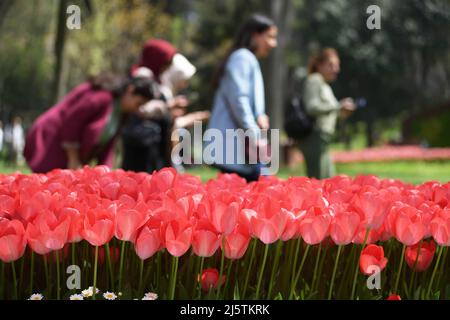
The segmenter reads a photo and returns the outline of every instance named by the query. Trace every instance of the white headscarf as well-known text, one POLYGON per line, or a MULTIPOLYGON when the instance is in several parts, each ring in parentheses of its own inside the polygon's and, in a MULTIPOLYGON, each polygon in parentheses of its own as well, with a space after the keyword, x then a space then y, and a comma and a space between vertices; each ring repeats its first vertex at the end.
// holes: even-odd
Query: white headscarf
POLYGON ((176 53, 173 58, 172 64, 161 76, 161 84, 171 90, 173 95, 173 91, 175 88, 177 83, 181 81, 186 81, 190 79, 196 72, 196 67, 189 62, 186 57, 179 53, 176 53))

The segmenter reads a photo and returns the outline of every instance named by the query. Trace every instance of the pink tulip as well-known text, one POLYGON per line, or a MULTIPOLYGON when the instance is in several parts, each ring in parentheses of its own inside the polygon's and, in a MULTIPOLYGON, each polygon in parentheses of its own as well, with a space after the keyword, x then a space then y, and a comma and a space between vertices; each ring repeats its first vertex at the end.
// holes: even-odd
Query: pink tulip
POLYGON ((215 230, 213 226, 206 221, 202 222, 199 222, 193 234, 193 238, 192 245, 194 253, 198 256, 203 257, 208 257, 212 256, 216 252, 220 245, 220 241, 221 237, 215 230))
POLYGON ((250 241, 250 237, 247 230, 243 227, 238 225, 232 233, 226 236, 225 235, 224 246, 222 249, 226 258, 234 260, 239 259, 244 255, 248 247, 250 241))
POLYGON ((22 257, 24 253, 26 245, 26 240, 25 231, 23 225, 20 221, 16 220, 8 220, 0 217, 0 260, 6 263, 14 261, 22 257))
POLYGON ((182 220, 175 220, 168 223, 165 229, 165 245, 170 254, 176 257, 182 256, 189 248, 191 244, 192 238, 192 227, 190 223, 186 220, 180 219, 182 220))
POLYGON ((364 222, 366 229, 378 229, 382 224, 387 214, 387 206, 388 204, 383 197, 374 192, 364 192, 354 198, 352 205, 356 208, 357 212, 361 214, 361 218, 364 222))
POLYGON ((441 246, 450 246, 450 208, 446 208, 437 214, 433 219, 430 224, 432 234, 435 241, 441 246))
POLYGON ((299 230, 302 237, 307 244, 312 245, 320 243, 328 234, 330 224, 331 220, 331 213, 330 209, 317 207, 311 207, 303 218, 300 222, 299 230))
POLYGON ((351 212, 340 212, 335 215, 331 223, 330 230, 330 236, 334 242, 338 245, 345 245, 351 243, 358 229, 360 221, 358 214, 351 212))
POLYGON ((258 200, 258 205, 255 209, 258 215, 251 217, 251 232, 264 243, 267 244, 273 243, 279 239, 285 228, 289 213, 286 209, 281 209, 279 205, 275 201, 275 199, 265 197, 258 200))
POLYGON ((81 234, 85 240, 87 240, 91 245, 96 246, 101 246, 105 244, 110 241, 113 236, 114 232, 114 215, 116 210, 116 206, 112 205, 105 209, 101 209, 99 208, 87 211, 84 221, 84 228, 81 234))
POLYGON ((51 251, 56 251, 62 249, 67 242, 70 223, 70 217, 66 215, 61 215, 58 219, 55 214, 47 211, 36 217, 36 218, 33 222, 28 224, 26 232, 29 246, 31 247, 33 251, 41 255, 46 254, 51 251))
POLYGON ((413 207, 406 205, 399 208, 392 208, 395 210, 395 214, 393 222, 394 226, 393 232, 396 239, 404 244, 404 245, 409 246, 415 245, 417 243, 424 237, 426 230, 423 224, 420 214, 419 210, 413 207))
POLYGON ((159 228, 149 228, 148 226, 144 226, 144 227, 140 232, 137 238, 135 245, 135 249, 137 254, 141 260, 145 260, 153 256, 156 252, 160 250, 162 245, 159 228))
POLYGON ((115 217, 115 237, 120 240, 125 241, 130 241, 134 242, 135 238, 136 238, 138 229, 144 225, 146 221, 146 213, 142 212, 132 209, 125 209, 123 210, 118 210, 118 211, 115 217))

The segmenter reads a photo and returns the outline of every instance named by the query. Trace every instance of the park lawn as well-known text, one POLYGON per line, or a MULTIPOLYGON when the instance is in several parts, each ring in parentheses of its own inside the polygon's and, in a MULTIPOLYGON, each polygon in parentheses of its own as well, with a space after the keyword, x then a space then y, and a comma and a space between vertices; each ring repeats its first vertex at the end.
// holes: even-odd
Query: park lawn
MULTIPOLYGON (((419 184, 428 181, 433 180, 445 183, 450 181, 450 161, 392 161, 390 162, 367 162, 340 164, 336 165, 337 174, 345 174, 353 177, 362 174, 374 174, 381 178, 392 178, 397 179, 414 184, 419 184)), ((219 171, 209 167, 201 166, 203 167, 192 168, 187 171, 188 173, 199 176, 205 181, 215 177, 219 171)), ((278 176, 285 179, 291 176, 301 176, 305 175, 305 169, 303 165, 299 165, 296 169, 282 168, 279 171, 278 176)))
MULTIPOLYGON (((423 182, 433 180, 445 183, 450 181, 450 161, 393 161, 389 162, 366 162, 339 164, 336 165, 337 173, 349 175, 353 177, 360 174, 373 174, 383 178, 392 178, 415 184, 419 184, 423 182)), ((200 167, 189 168, 186 172, 198 176, 204 181, 217 177, 218 170, 207 166, 198 166, 200 167)), ((299 165, 296 169, 280 168, 278 176, 285 179, 291 176, 301 176, 305 175, 304 165, 299 165)), ((28 167, 24 166, 19 167, 7 166, 4 162, 0 162, 0 173, 7 174, 19 171, 26 174, 31 172, 28 167)))

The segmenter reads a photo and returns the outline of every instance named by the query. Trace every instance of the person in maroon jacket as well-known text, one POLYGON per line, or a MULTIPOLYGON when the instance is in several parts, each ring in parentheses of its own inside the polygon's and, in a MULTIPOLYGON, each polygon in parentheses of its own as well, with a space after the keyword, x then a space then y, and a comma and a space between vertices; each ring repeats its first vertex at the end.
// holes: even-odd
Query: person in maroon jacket
POLYGON ((127 79, 119 79, 111 75, 103 74, 77 86, 58 103, 43 114, 36 120, 27 134, 24 155, 32 171, 38 173, 44 173, 56 168, 67 169, 75 169, 94 160, 99 164, 103 164, 111 167, 113 163, 113 150, 116 139, 128 114, 135 112, 139 107, 154 97, 154 84, 151 78, 139 77, 131 77, 127 79))

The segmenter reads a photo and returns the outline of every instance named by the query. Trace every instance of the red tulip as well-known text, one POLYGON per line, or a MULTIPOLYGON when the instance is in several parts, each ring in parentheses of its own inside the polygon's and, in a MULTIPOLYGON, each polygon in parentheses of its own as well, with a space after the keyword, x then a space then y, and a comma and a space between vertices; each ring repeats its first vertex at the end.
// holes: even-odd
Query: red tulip
POLYGON ((358 214, 351 212, 340 212, 335 215, 331 223, 330 230, 330 235, 333 241, 338 245, 345 245, 351 243, 353 238, 355 235, 358 229, 360 221, 358 214))
POLYGON ((84 228, 81 234, 85 240, 87 240, 91 245, 96 246, 101 246, 105 244, 110 241, 113 236, 114 230, 114 214, 116 210, 116 205, 112 205, 105 209, 101 209, 99 208, 88 211, 84 220, 84 228))
POLYGON ((364 192, 354 198, 353 205, 361 215, 361 220, 362 218, 366 228, 374 229, 378 229, 383 223, 387 213, 387 207, 388 203, 386 201, 382 196, 374 192, 364 192))
POLYGON ((214 227, 207 222, 208 221, 204 221, 199 223, 196 227, 196 229, 193 234, 193 238, 192 245, 194 253, 198 256, 203 257, 210 257, 216 252, 220 245, 220 235, 215 231, 214 227))
POLYGON ((436 215, 436 217, 432 220, 430 225, 432 234, 435 241, 441 246, 450 246, 450 208, 446 208, 436 215))
POLYGON ((331 220, 331 213, 330 209, 326 208, 315 207, 311 207, 300 222, 299 229, 301 235, 304 240, 307 244, 312 245, 320 243, 327 236, 331 220))
POLYGON ((436 243, 432 240, 429 242, 424 241, 421 246, 419 251, 420 242, 416 245, 407 247, 405 254, 405 259, 407 263, 410 268, 417 272, 421 272, 425 270, 429 267, 433 260, 436 249, 436 243))
POLYGON ((242 226, 237 226, 233 232, 225 237, 224 243, 224 247, 222 249, 224 253, 226 258, 231 259, 240 259, 245 253, 248 247, 250 241, 250 237, 247 230, 242 226))
POLYGON ((275 201, 275 199, 271 199, 267 197, 258 200, 258 205, 255 209, 258 215, 251 217, 251 232, 264 243, 267 244, 273 243, 279 239, 285 228, 288 217, 288 211, 280 208, 280 207, 275 201))
POLYGON ((395 294, 391 294, 386 300, 401 300, 401 297, 399 295, 395 294))
POLYGON ((192 238, 192 227, 190 223, 186 220, 175 220, 168 223, 165 229, 165 245, 170 254, 176 257, 182 256, 189 248, 191 244, 192 238))
POLYGON ((162 241, 161 242, 160 229, 158 228, 150 228, 146 225, 140 232, 136 239, 135 248, 137 254, 141 260, 145 260, 149 258, 155 254, 155 253, 161 249, 162 241))
POLYGON ((33 223, 28 223, 26 232, 28 243, 34 252, 42 255, 52 251, 56 251, 62 249, 67 242, 70 223, 70 217, 66 215, 61 215, 58 219, 55 214, 48 211, 37 216, 33 223))
POLYGON ((366 275, 370 275, 374 273, 373 265, 377 267, 382 271, 385 267, 387 263, 387 259, 384 256, 384 252, 383 247, 372 244, 369 244, 362 252, 360 258, 360 269, 362 273, 366 275))
POLYGON ((237 222, 238 214, 240 210, 239 203, 235 202, 228 203, 218 200, 211 203, 211 210, 209 213, 209 217, 212 223, 218 232, 227 235, 231 233, 235 227, 237 222))
POLYGON ((144 225, 146 221, 146 212, 141 212, 134 209, 127 209, 121 210, 119 209, 115 217, 115 237, 120 240, 125 241, 130 241, 134 242, 135 238, 136 238, 138 229, 144 225))
MULTIPOLYGON (((215 289, 218 287, 219 283, 220 282, 222 286, 224 284, 226 280, 226 276, 222 275, 221 281, 219 279, 220 274, 218 270, 214 268, 210 268, 208 269, 204 269, 201 275, 201 279, 197 279, 201 281, 201 286, 203 291, 207 292, 213 288, 215 289)), ((198 275, 198 278, 200 278, 200 275, 198 275)))
POLYGON ((395 214, 393 222, 393 233, 397 240, 403 243, 404 245, 409 246, 415 245, 417 243, 425 236, 426 229, 423 223, 420 215, 420 211, 413 207, 404 204, 401 208, 394 208, 391 210, 395 210, 395 214))
POLYGON ((7 263, 14 261, 22 257, 24 253, 26 245, 26 240, 25 231, 23 225, 20 221, 16 220, 8 220, 0 217, 0 260, 7 263))

